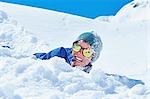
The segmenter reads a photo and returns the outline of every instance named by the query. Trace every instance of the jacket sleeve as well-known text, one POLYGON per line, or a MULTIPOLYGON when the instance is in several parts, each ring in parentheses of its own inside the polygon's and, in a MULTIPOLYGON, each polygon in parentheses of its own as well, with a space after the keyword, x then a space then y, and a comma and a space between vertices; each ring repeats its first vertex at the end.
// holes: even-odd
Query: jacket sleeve
POLYGON ((38 53, 32 54, 36 56, 36 58, 43 60, 46 60, 51 58, 55 56, 56 56, 66 59, 67 55, 65 48, 61 47, 56 49, 55 49, 47 53, 38 53))

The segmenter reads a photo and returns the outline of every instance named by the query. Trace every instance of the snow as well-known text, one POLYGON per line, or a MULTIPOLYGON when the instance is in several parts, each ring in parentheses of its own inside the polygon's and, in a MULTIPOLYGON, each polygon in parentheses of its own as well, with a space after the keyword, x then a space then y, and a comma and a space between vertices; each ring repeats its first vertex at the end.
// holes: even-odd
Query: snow
POLYGON ((145 1, 141 2, 143 0, 141 0, 139 4, 140 5, 135 8, 133 8, 134 3, 135 4, 139 2, 138 1, 134 1, 126 5, 113 17, 106 17, 110 20, 104 22, 100 20, 95 19, 94 25, 94 29, 99 33, 103 42, 103 48, 100 59, 99 58, 98 63, 105 72, 121 74, 130 76, 134 75, 138 75, 142 74, 148 70, 149 70, 150 64, 150 56, 149 52, 150 46, 150 42, 149 44, 150 37, 149 33, 150 29, 150 15, 148 11, 150 10, 149 1, 145 1))
POLYGON ((8 13, 8 16, 10 16, 14 19, 18 21, 26 30, 27 31, 29 31, 35 34, 36 36, 38 33, 38 39, 43 40, 43 39, 51 45, 51 49, 52 48, 58 47, 63 45, 64 46, 71 47, 69 46, 73 43, 69 43, 67 42, 72 42, 75 40, 74 36, 76 37, 81 33, 87 31, 91 31, 92 29, 92 23, 91 25, 92 19, 90 19, 82 17, 59 12, 48 10, 36 8, 24 6, 18 5, 17 6, 12 4, 5 3, 1 2, 4 3, 0 5, 1 9, 7 13, 8 13), (65 39, 66 42, 61 42, 64 41, 64 36, 70 37, 70 39, 65 39), (49 38, 49 33, 52 36, 50 37, 49 38), (64 33, 63 33, 65 30, 65 36, 64 33), (50 40, 51 42, 51 43, 49 42, 50 40), (31 20, 32 18, 32 22, 31 20), (58 39, 55 39, 56 38, 58 39))
POLYGON ((134 16, 139 11, 143 11, 141 12, 147 11, 149 2, 145 1, 141 2, 136 0, 130 4, 130 3, 120 10, 116 16, 106 17, 99 17, 94 20, 68 14, 35 8, 24 6, 9 4, 0 2, 0 98, 3 99, 85 99, 108 99, 112 98, 117 99, 123 98, 132 99, 150 99, 150 80, 149 76, 150 72, 149 44, 149 31, 150 22, 149 15, 144 15, 139 18, 127 17, 128 16, 134 16), (94 30, 99 33, 103 42, 104 46, 100 57, 98 61, 94 63, 93 68, 89 74, 86 73, 77 68, 74 68, 65 62, 65 60, 57 57, 55 57, 49 60, 43 60, 35 59, 32 54, 36 52, 46 52, 59 46, 70 47, 71 44, 80 33, 85 31, 89 31, 94 30), (129 79, 126 77, 137 78, 144 81, 145 85, 141 84, 134 85, 134 81, 129 79), (133 10, 128 8, 134 3, 140 2, 138 7, 133 10), (111 73, 116 74, 125 75, 128 77, 112 76, 105 73, 111 73), (68 37, 66 40, 65 36, 68 37))
POLYGON ((121 22, 121 21, 123 22, 130 21, 134 22, 135 21, 143 21, 150 20, 150 13, 147 12, 150 10, 150 4, 149 6, 150 1, 148 0, 134 0, 134 1, 126 5, 118 12, 113 20, 121 22))
MULTIPOLYGON (((131 76, 132 75, 137 75, 142 74, 147 71, 147 69, 150 63, 149 52, 148 53, 149 47, 149 38, 150 36, 148 32, 150 29, 149 20, 144 17, 148 17, 145 15, 141 15, 145 20, 132 21, 134 19, 134 18, 129 19, 130 21, 123 20, 125 21, 120 23, 119 19, 123 18, 123 16, 125 17, 127 13, 122 12, 122 9, 126 9, 126 12, 130 12, 129 8, 125 6, 118 12, 116 16, 109 16, 104 17, 104 16, 96 18, 95 20, 67 14, 53 11, 36 8, 29 7, 18 5, 17 6, 12 4, 3 3, 2 5, 1 3, 1 9, 6 12, 10 16, 15 19, 24 27, 26 31, 29 31, 33 33, 40 41, 43 40, 50 46, 48 49, 43 48, 39 48, 37 52, 41 51, 46 52, 55 48, 63 46, 66 47, 70 47, 72 46, 72 42, 75 41, 76 37, 81 33, 89 31, 94 31, 98 33, 101 37, 104 46, 102 51, 101 56, 98 61, 96 61, 94 65, 98 66, 100 68, 105 72, 131 76), (67 39, 63 37, 68 37, 67 39)), ((130 14, 135 15, 131 13, 137 13, 140 8, 136 7, 134 12, 132 12, 132 8, 130 14)), ((150 7, 149 6, 145 6, 147 7, 142 8, 145 13, 148 13, 146 9, 150 7)), ((147 5, 150 3, 146 3, 147 5)))
MULTIPOLYGON (((145 96, 149 97, 149 91, 145 85, 137 85, 130 89, 125 85, 116 80, 112 77, 108 77, 101 71, 96 69, 96 70, 93 69, 90 74, 88 74, 70 66, 62 59, 57 57, 51 58, 53 59, 42 61, 44 60, 36 60, 30 57, 19 59, 18 59, 11 57, 0 57, 0 62, 4 64, 2 65, 1 66, 1 71, 0 82, 2 82, 0 86, 0 97, 6 99, 4 98, 17 99, 31 99, 29 98, 35 99, 41 99, 39 98, 52 99, 70 99, 79 98, 96 99, 100 97, 108 97, 111 93, 112 96, 116 94, 112 94, 112 93, 117 92, 122 95, 118 90, 122 90, 122 92, 128 91, 125 94, 133 97, 134 94, 138 96, 143 97, 145 96)), ((121 97, 121 95, 118 96, 121 97)))

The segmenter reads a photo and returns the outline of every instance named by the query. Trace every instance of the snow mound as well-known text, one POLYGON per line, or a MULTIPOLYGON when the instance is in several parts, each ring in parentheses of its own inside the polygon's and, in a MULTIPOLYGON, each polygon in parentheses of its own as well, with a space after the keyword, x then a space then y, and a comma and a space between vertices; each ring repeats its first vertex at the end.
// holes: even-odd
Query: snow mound
POLYGON ((30 55, 31 54, 36 50, 40 49, 43 50, 40 48, 46 49, 47 45, 43 42, 42 41, 38 41, 37 36, 36 38, 33 34, 26 31, 25 31, 24 27, 23 27, 15 20, 10 17, 9 19, 8 16, 5 12, 1 11, 0 12, 0 50, 4 50, 5 51, 1 51, 0 54, 2 56, 6 56, 9 52, 9 55, 13 56, 17 58, 25 57, 30 55), (5 49, 6 47, 6 51, 5 49), (8 48, 10 49, 7 49, 8 48))
POLYGON ((139 75, 145 73, 147 72, 145 71, 150 71, 149 69, 150 65, 150 52, 149 54, 150 46, 150 34, 149 36, 150 28, 150 14, 149 12, 150 8, 150 4, 149 0, 134 0, 134 1, 124 6, 114 17, 110 18, 110 21, 98 21, 96 18, 94 21, 94 28, 96 31, 101 37, 103 44, 103 49, 101 53, 101 56, 98 63, 96 63, 101 65, 102 70, 108 73, 114 73, 126 75, 139 75))
POLYGON ((70 65, 65 62, 65 60, 57 57, 55 57, 49 60, 43 60, 35 59, 32 56, 33 53, 39 50, 44 50, 49 48, 49 46, 43 42, 39 41, 32 33, 28 32, 16 21, 11 18, 4 12, 0 10, 0 19, 2 20, 0 24, 0 83, 0 98, 5 99, 63 99, 76 99, 85 98, 89 99, 108 98, 114 97, 117 98, 123 97, 128 98, 133 98, 140 97, 145 99, 150 97, 150 92, 149 88, 140 81, 129 79, 126 77, 106 74, 98 68, 92 69, 92 71, 88 74, 76 68, 71 67, 70 65), (134 80, 137 83, 134 84, 134 80), (133 82, 128 81, 133 81, 133 82))
POLYGON ((6 21, 8 17, 6 13, 2 11, 0 11, 0 23, 3 23, 5 19, 6 21))
POLYGON ((114 19, 112 20, 114 21, 123 22, 132 21, 130 22, 135 21, 141 21, 139 20, 143 21, 150 20, 150 12, 149 14, 150 8, 150 1, 148 0, 134 0, 134 1, 126 5, 116 14, 114 19))
MULTIPOLYGON (((146 86, 140 84, 130 88, 128 86, 129 83, 123 83, 111 76, 110 77, 104 73, 99 69, 100 70, 92 70, 90 74, 88 74, 76 68, 73 68, 66 63, 65 60, 57 57, 55 57, 49 60, 36 60, 30 57, 29 57, 18 59, 11 57, 6 56, 8 57, 0 57, 0 64, 2 64, 0 68, 0 82, 2 82, 0 85, 0 97, 4 98, 16 99, 17 96, 19 99, 26 98, 24 99, 33 98, 40 98, 49 99, 53 98, 55 99, 56 97, 61 99, 65 98, 66 99, 75 99, 75 97, 80 98, 84 97, 83 98, 87 97, 89 99, 96 99, 99 97, 105 97, 108 95, 112 95, 119 94, 120 98, 121 96, 120 90, 127 92, 123 94, 130 94, 129 97, 133 95, 133 94, 138 95, 142 97, 148 94, 149 95, 148 91, 149 91, 146 87, 146 86)), ((128 79, 124 80, 128 82, 128 79)))
POLYGON ((94 19, 94 20, 102 22, 111 22, 111 20, 112 20, 114 16, 100 16, 94 19))

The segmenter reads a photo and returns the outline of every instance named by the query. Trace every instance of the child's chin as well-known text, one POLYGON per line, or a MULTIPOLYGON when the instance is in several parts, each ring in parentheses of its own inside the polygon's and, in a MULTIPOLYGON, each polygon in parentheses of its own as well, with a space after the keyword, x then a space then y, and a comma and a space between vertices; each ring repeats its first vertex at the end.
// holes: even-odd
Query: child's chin
POLYGON ((85 66, 82 62, 76 61, 74 61, 73 66, 84 67, 85 66))

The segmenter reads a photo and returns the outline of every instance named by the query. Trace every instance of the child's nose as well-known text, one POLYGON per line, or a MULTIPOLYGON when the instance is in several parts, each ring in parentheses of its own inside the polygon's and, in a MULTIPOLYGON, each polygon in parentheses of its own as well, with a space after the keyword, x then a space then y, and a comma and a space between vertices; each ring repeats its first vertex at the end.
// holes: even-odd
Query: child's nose
POLYGON ((81 57, 83 57, 83 53, 82 55, 83 50, 81 49, 78 53, 77 51, 77 55, 81 57))

